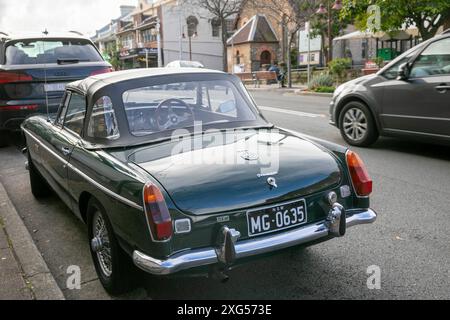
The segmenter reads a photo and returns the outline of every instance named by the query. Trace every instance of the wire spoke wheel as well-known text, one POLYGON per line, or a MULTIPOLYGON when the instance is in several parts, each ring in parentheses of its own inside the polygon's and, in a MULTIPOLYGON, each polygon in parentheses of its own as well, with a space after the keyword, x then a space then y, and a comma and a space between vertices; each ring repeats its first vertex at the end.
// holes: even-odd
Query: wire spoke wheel
POLYGON ((110 277, 113 271, 112 264, 112 256, 109 236, 105 221, 103 217, 99 211, 96 211, 94 215, 92 227, 93 237, 91 244, 92 248, 96 254, 98 259, 99 265, 102 272, 106 277, 110 277))

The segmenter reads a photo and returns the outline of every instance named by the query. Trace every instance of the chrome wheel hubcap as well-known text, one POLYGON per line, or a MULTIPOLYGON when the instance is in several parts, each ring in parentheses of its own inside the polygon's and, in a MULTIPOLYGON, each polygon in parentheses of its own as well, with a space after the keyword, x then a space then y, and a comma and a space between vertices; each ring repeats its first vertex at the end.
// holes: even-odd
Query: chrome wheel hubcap
POLYGON ((362 110, 358 108, 352 108, 347 111, 344 116, 343 127, 345 133, 348 138, 354 141, 358 141, 363 139, 366 136, 368 128, 368 122, 366 117, 362 110))
POLYGON ((105 221, 100 213, 96 212, 94 216, 93 225, 93 235, 94 237, 91 241, 91 247, 93 251, 97 256, 100 268, 105 276, 110 277, 112 274, 112 267, 111 250, 108 232, 106 226, 105 221))

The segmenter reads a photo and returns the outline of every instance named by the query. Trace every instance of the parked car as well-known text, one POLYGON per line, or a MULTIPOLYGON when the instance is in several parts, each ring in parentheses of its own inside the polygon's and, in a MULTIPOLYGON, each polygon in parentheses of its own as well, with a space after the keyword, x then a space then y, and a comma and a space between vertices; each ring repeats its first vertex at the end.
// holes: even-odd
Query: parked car
POLYGON ((93 43, 89 39, 73 32, 64 34, 32 35, 8 35, 0 32, 0 145, 6 144, 8 132, 20 130, 20 125, 28 115, 38 113, 56 113, 65 90, 66 84, 95 74, 112 71, 111 65, 105 62, 93 43))
POLYGON ((170 63, 165 67, 170 68, 204 68, 204 66, 202 63, 195 61, 182 61, 178 60, 170 63))
POLYGON ((379 136, 387 136, 413 138, 450 145, 450 31, 416 46, 390 63, 376 74, 362 77, 344 84, 337 89, 332 100, 330 111, 331 115, 331 124, 339 128, 344 139, 350 144, 356 146, 369 146, 376 142, 379 136))
POLYGON ((369 195, 372 191, 372 182, 363 163, 357 154, 343 147, 276 127, 268 122, 259 111, 240 80, 232 75, 204 69, 141 69, 94 76, 68 85, 59 112, 49 122, 45 116, 32 116, 21 125, 26 138, 31 191, 37 197, 45 196, 52 188, 88 227, 90 248, 99 279, 109 292, 118 293, 126 289, 129 261, 148 273, 159 276, 187 273, 196 275, 213 274, 225 279, 230 268, 247 261, 292 247, 320 242, 345 235, 347 227, 374 222, 377 215, 370 207, 369 195), (276 151, 268 158, 276 164, 271 171, 262 170, 270 161, 260 161, 273 147, 276 151), (251 142, 258 146, 257 150, 244 148, 251 142), (231 161, 221 161, 220 154, 228 156, 231 161), (174 90, 174 85, 184 89, 174 90))

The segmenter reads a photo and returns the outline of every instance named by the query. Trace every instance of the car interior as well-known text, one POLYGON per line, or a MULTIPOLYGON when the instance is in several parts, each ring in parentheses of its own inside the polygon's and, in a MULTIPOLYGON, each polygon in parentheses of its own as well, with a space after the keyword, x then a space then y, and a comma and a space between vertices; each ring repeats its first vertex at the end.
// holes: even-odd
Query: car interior
POLYGON ((49 41, 29 40, 31 41, 16 41, 6 47, 6 64, 11 65, 43 64, 48 63, 56 63, 60 60, 68 60, 66 59, 76 60, 82 62, 89 62, 100 61, 101 57, 92 45, 86 42, 61 40, 49 41))
POLYGON ((142 88, 125 92, 123 96, 124 105, 128 119, 130 130, 133 135, 140 136, 170 130, 192 127, 197 121, 205 125, 244 121, 251 121, 256 119, 256 115, 240 96, 237 90, 227 83, 212 84, 207 82, 192 83, 169 84, 161 86, 142 88))

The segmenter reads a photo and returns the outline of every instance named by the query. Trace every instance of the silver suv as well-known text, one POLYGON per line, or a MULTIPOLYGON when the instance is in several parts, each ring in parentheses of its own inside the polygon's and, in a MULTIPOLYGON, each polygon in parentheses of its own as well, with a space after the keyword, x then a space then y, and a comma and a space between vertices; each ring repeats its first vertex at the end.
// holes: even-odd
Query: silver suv
POLYGON ((450 144, 450 30, 434 38, 422 43, 406 52, 390 63, 376 74, 362 77, 346 83, 337 88, 330 106, 331 124, 339 128, 343 137, 350 145, 359 146, 369 146, 376 142, 379 136, 391 136, 416 138, 431 142, 450 144))

